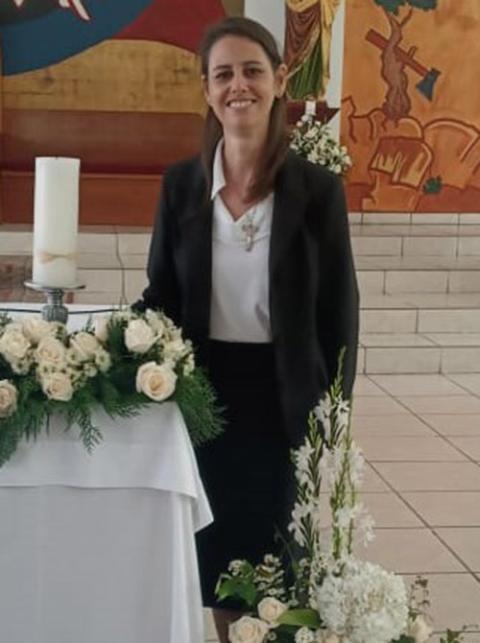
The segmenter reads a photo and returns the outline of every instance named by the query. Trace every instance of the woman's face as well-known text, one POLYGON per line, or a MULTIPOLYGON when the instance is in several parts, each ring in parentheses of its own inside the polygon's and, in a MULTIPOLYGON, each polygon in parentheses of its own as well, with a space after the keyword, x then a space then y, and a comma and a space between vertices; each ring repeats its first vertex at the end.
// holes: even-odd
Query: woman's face
POLYGON ((221 123, 225 133, 267 132, 270 113, 275 96, 279 97, 285 92, 286 76, 286 67, 282 64, 274 71, 271 62, 260 44, 243 37, 233 36, 225 36, 214 44, 210 52, 207 77, 203 79, 206 99, 221 123))

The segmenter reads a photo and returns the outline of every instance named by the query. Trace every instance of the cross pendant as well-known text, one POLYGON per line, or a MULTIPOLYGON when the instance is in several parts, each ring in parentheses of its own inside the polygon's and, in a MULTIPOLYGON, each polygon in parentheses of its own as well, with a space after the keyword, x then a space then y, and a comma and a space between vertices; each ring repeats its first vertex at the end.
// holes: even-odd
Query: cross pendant
POLYGON ((254 241, 255 234, 258 232, 259 228, 251 222, 242 225, 242 230, 245 236, 245 249, 248 253, 252 250, 254 241))

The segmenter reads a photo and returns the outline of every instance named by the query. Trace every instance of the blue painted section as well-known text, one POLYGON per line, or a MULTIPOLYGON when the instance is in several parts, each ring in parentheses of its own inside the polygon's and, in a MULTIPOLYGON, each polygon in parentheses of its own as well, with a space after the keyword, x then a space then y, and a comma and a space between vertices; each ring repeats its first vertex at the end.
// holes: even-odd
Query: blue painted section
POLYGON ((155 0, 83 0, 83 4, 91 17, 91 21, 80 20, 73 10, 60 8, 36 19, 18 24, 0 26, 0 36, 2 44, 3 75, 11 75, 39 69, 58 63, 103 41, 112 37, 136 19, 155 0))

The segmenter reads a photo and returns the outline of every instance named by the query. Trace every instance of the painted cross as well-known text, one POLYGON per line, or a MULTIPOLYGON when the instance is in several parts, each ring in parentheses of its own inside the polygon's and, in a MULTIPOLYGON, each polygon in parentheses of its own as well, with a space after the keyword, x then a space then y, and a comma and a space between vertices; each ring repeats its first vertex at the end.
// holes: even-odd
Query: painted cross
MULTIPOLYGON (((81 19, 87 21, 91 19, 89 14, 85 8, 82 0, 56 0, 61 8, 70 9, 81 19)), ((19 8, 24 4, 25 0, 13 0, 14 4, 19 8)))

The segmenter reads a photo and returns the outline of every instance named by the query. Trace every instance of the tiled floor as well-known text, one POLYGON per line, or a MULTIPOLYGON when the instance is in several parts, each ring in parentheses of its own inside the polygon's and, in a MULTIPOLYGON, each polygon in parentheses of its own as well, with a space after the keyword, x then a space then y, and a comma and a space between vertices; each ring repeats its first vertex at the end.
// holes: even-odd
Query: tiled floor
MULTIPOLYGON (((480 625, 480 374, 454 375, 358 375, 355 392, 353 428, 356 439, 365 452, 368 468, 362 498, 373 515, 376 525, 376 539, 366 550, 359 545, 357 553, 403 575, 408 582, 420 573, 428 578, 431 595, 431 611, 437 631, 469 625, 469 633, 464 636, 465 643, 480 643, 480 634, 473 626, 480 625)), ((210 615, 206 611, 208 641, 216 641, 210 615)))

